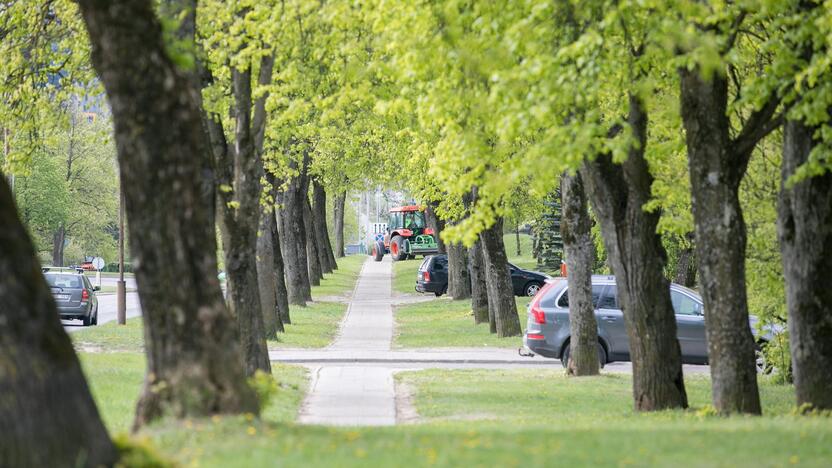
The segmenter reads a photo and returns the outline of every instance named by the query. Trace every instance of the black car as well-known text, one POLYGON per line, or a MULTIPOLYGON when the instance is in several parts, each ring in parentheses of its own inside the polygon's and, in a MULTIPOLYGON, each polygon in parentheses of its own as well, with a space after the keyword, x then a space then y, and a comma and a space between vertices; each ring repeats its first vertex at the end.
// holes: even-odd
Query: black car
MULTIPOLYGON (((448 279, 448 264, 447 255, 441 254, 426 257, 420 266, 417 274, 416 291, 424 293, 434 293, 437 297, 447 293, 448 279)), ((525 270, 509 263, 509 271, 515 296, 534 296, 540 289, 549 276, 542 273, 525 270)))

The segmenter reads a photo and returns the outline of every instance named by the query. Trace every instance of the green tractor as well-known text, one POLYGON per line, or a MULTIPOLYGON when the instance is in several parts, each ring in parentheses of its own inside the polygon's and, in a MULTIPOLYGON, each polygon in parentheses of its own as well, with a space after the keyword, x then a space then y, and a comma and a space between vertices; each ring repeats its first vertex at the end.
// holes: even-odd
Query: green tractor
POLYGON ((417 255, 428 255, 438 253, 438 245, 433 230, 426 225, 424 210, 420 205, 409 205, 390 209, 386 232, 383 236, 379 235, 374 241, 372 252, 375 261, 382 261, 384 254, 389 252, 394 261, 405 260, 409 258, 413 258, 417 255))

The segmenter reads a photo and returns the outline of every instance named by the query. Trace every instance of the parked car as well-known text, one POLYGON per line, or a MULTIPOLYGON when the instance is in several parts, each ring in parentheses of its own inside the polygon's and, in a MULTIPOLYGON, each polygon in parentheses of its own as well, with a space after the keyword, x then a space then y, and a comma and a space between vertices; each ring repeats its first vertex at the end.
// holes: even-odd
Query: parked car
POLYGON ((53 270, 45 267, 44 276, 52 291, 61 320, 74 319, 82 320, 84 326, 97 325, 98 317, 98 304, 96 293, 100 288, 92 286, 82 272, 66 269, 53 270))
MULTIPOLYGON (((548 282, 528 306, 527 330, 523 344, 533 353, 541 356, 560 359, 565 367, 568 360, 570 336, 568 286, 565 279, 548 282)), ((618 304, 616 283, 614 276, 592 276, 592 299, 598 326, 598 351, 601 364, 617 361, 630 361, 629 342, 622 312, 618 304)), ((677 323, 677 334, 684 364, 707 364, 709 359, 705 330, 703 301, 695 291, 671 282, 670 293, 677 323)), ((772 328, 756 338, 760 346, 770 340, 777 330, 772 328)), ((760 353, 757 368, 762 371, 768 369, 760 353)), ((751 315, 750 324, 755 334, 757 318, 751 315)))
MULTIPOLYGON (((416 291, 424 293, 434 293, 437 297, 447 293, 448 277, 448 264, 447 255, 440 254, 426 257, 420 266, 417 274, 416 291)), ((522 269, 509 263, 509 272, 515 296, 534 296, 550 277, 546 274, 522 269)))

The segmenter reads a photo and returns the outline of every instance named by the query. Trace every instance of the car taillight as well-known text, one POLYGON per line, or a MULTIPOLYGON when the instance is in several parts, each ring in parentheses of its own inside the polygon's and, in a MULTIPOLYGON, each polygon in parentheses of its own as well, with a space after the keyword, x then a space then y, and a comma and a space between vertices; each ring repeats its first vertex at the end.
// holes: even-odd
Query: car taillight
POLYGON ((85 301, 89 299, 89 294, 88 290, 84 289, 82 290, 82 294, 81 296, 83 301, 85 301))
POLYGON ((423 279, 425 282, 429 282, 430 280, 430 276, 429 272, 425 271, 424 273, 423 271, 423 279))
POLYGON ((555 282, 551 282, 547 281, 544 285, 533 298, 529 308, 529 310, 536 324, 545 324, 546 322, 545 314, 539 304, 550 288, 551 289, 555 284, 555 282))

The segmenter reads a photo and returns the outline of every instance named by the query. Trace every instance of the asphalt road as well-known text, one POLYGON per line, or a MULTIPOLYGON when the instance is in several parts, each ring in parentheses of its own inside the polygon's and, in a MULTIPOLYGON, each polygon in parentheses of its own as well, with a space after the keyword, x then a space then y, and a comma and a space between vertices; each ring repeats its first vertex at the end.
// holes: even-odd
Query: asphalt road
MULTIPOLYGON (((98 325, 117 320, 117 294, 98 294, 98 325)), ((141 315, 141 311, 138 294, 134 292, 126 294, 126 313, 128 318, 137 317, 141 315)), ((64 327, 69 333, 83 328, 81 320, 63 320, 64 327)), ((104 278, 102 278, 102 284, 104 284, 104 278)))

